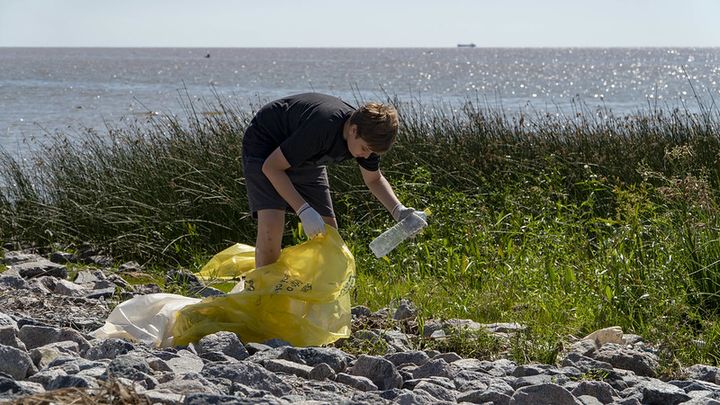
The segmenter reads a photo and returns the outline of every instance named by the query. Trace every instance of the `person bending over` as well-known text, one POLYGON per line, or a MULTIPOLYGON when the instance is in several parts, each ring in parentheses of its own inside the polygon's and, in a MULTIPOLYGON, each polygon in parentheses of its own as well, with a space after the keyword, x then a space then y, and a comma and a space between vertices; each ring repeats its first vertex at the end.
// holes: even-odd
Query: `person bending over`
POLYGON ((392 147, 398 131, 398 113, 392 105, 369 103, 356 108, 336 97, 318 93, 303 93, 282 98, 264 105, 252 119, 244 134, 242 158, 250 210, 258 222, 255 259, 257 268, 273 263, 279 258, 284 227, 286 210, 291 209, 299 216, 308 239, 325 232, 325 223, 337 228, 330 193, 326 165, 354 158, 357 162, 364 182, 370 191, 398 222, 414 211, 400 203, 392 188, 379 169, 380 156, 392 147))

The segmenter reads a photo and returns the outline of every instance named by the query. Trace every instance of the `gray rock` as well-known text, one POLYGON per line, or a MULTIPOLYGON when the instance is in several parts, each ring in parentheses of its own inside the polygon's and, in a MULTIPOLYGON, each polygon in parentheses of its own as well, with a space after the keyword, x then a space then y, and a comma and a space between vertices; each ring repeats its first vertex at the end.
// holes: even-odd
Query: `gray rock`
POLYGON ((41 370, 29 377, 28 377, 27 381, 38 383, 42 385, 46 388, 52 380, 59 376, 67 375, 67 372, 60 368, 53 368, 41 370))
POLYGON ((207 335, 200 339, 196 346, 198 354, 202 354, 208 352, 220 352, 238 360, 243 360, 250 355, 236 334, 232 332, 222 331, 208 335, 207 335))
POLYGON ((52 343, 69 340, 78 343, 81 352, 88 350, 90 346, 87 340, 76 330, 69 328, 59 328, 30 325, 25 325, 20 328, 18 335, 28 349, 31 349, 52 343))
POLYGON ((146 359, 134 354, 123 354, 111 360, 111 361, 107 368, 107 377, 126 378, 132 381, 138 381, 145 384, 146 388, 151 389, 158 385, 159 383, 152 375, 153 371, 149 365, 146 359))
POLYGON ((430 339, 434 339, 439 340, 448 338, 447 337, 447 335, 445 331, 441 329, 442 330, 437 330, 431 333, 429 337, 430 339))
POLYGON ((170 404, 172 405, 182 403, 185 397, 183 395, 174 393, 163 389, 150 389, 152 390, 147 390, 142 393, 152 404, 170 404))
POLYGON ((624 398, 621 399, 616 402, 616 404, 621 405, 640 405, 642 404, 641 400, 642 398, 641 394, 637 394, 636 396, 632 396, 624 398))
POLYGON ((443 377, 428 377, 430 378, 414 379, 406 380, 403 385, 403 388, 413 390, 422 383, 428 383, 438 385, 447 389, 451 390, 455 390, 456 386, 453 380, 448 379, 443 377))
POLYGON ((450 365, 444 359, 438 359, 436 360, 431 360, 427 362, 413 371, 413 377, 417 379, 435 376, 444 377, 452 379, 458 374, 458 369, 450 365))
POLYGON ((684 390, 686 393, 691 394, 695 391, 707 391, 716 392, 720 395, 720 385, 700 380, 671 380, 666 382, 669 384, 674 385, 684 390))
POLYGON ((511 405, 521 405, 525 404, 530 405, 581 405, 569 391, 558 385, 554 384, 542 384, 540 385, 528 386, 518 389, 512 396, 509 403, 511 405))
POLYGON ((351 314, 353 318, 364 317, 368 317, 372 315, 372 311, 368 308, 360 305, 361 306, 356 306, 351 308, 351 314))
POLYGON ((415 305, 411 302, 407 300, 403 299, 397 309, 394 314, 393 319, 398 320, 403 320, 415 318, 417 314, 417 309, 415 305))
POLYGON ((255 353, 264 351, 272 349, 270 348, 272 347, 259 343, 251 342, 244 345, 246 349, 250 355, 254 355, 255 353))
POLYGON ((96 388, 100 385, 93 379, 89 377, 76 375, 60 375, 50 381, 45 388, 48 390, 54 390, 58 389, 75 387, 76 388, 96 388))
POLYGON ((272 348, 275 348, 288 346, 292 346, 290 343, 282 339, 277 338, 273 338, 263 342, 263 344, 272 348))
POLYGON ((406 391, 397 396, 392 402, 402 405, 413 405, 436 404, 443 403, 424 391, 415 392, 413 391, 406 391))
POLYGON ((85 264, 94 264, 106 268, 114 266, 114 260, 112 257, 105 255, 92 255, 84 259, 85 264))
POLYGON ((444 322, 444 328, 448 328, 452 329, 461 330, 462 329, 470 331, 476 331, 484 329, 482 324, 469 319, 449 319, 444 322))
POLYGON ((511 375, 515 377, 523 377, 536 375, 545 373, 547 368, 540 365, 520 365, 514 369, 511 375))
POLYGON ((170 358, 166 360, 166 363, 178 377, 193 373, 200 373, 204 366, 204 363, 200 357, 187 350, 180 350, 175 357, 170 358))
MULTIPOLYGON (((272 359, 280 358, 284 353, 287 348, 285 347, 281 347, 279 348, 271 348, 268 350, 260 351, 255 353, 246 359, 245 361, 249 361, 260 364, 267 360, 272 359)), ((286 360, 295 361, 294 359, 285 358, 286 360)), ((298 361, 303 364, 304 364, 304 361, 298 361)))
POLYGON ((606 344, 597 351, 593 357, 595 360, 606 362, 617 368, 630 370, 641 376, 654 377, 659 366, 657 356, 648 352, 642 352, 637 350, 625 348, 615 344, 606 344))
POLYGON ((694 379, 710 382, 716 384, 720 384, 720 375, 719 368, 713 366, 698 364, 696 364, 683 370, 688 377, 694 379))
POLYGON ((336 376, 336 382, 347 385, 356 389, 363 391, 373 391, 378 390, 378 386, 370 379, 364 376, 352 375, 344 373, 338 373, 336 376))
POLYGON ((423 336, 425 337, 429 337, 435 332, 439 330, 442 330, 443 326, 444 325, 440 322, 435 320, 430 320, 424 324, 423 331, 423 336))
POLYGON ((370 379, 379 389, 384 390, 395 388, 401 388, 403 380, 393 363, 383 358, 375 356, 361 355, 357 360, 353 366, 348 369, 348 374, 366 377, 370 379))
POLYGON ((17 290, 24 289, 29 289, 30 287, 27 281, 20 276, 21 275, 7 274, 3 273, 0 277, 0 288, 17 290))
POLYGON ((388 360, 397 366, 405 364, 414 364, 420 366, 426 363, 429 359, 428 355, 422 351, 408 351, 406 352, 402 352, 385 355, 384 358, 388 360))
POLYGON ((463 358, 456 353, 454 352, 450 352, 446 353, 442 353, 432 358, 434 359, 432 360, 441 359, 445 360, 448 364, 453 363, 457 361, 462 359, 463 358))
POLYGON ((0 263, 12 266, 13 265, 21 263, 32 262, 41 260, 45 259, 41 256, 36 254, 30 253, 26 253, 19 251, 9 251, 4 254, 4 257, 0 257, 0 263))
POLYGON ((92 299, 109 298, 115 295, 116 287, 112 287, 98 288, 91 290, 84 295, 87 298, 92 299))
POLYGON ((172 368, 168 365, 166 361, 154 356, 146 358, 151 369, 155 372, 169 372, 174 375, 172 368))
POLYGON ((140 271, 141 267, 139 263, 135 261, 130 261, 122 264, 118 267, 118 271, 121 272, 125 272, 140 271))
POLYGON ((453 362, 453 366, 454 366, 462 370, 473 371, 485 371, 492 367, 487 361, 483 361, 473 358, 469 358, 465 359, 461 359, 453 362))
POLYGON ((77 356, 80 348, 76 342, 68 341, 64 341, 62 342, 57 342, 29 350, 29 354, 35 366, 36 366, 40 369, 44 369, 56 359, 62 356, 73 355, 77 356))
POLYGON ((102 280, 94 274, 94 272, 87 270, 79 271, 74 281, 78 285, 90 284, 94 286, 94 283, 102 280))
POLYGON ((187 375, 182 379, 174 379, 164 383, 160 384, 157 388, 177 394, 186 395, 193 393, 200 392, 214 394, 221 394, 214 385, 198 374, 194 375, 187 375))
POLYGON ((490 333, 495 334, 501 334, 514 333, 521 332, 526 330, 526 326, 516 323, 493 323, 491 324, 482 324, 483 328, 490 333))
POLYGON ((652 404, 665 404, 672 405, 688 401, 692 398, 686 394, 683 390, 671 384, 665 383, 659 380, 651 379, 646 382, 642 388, 643 403, 652 404))
POLYGON ((90 360, 108 359, 112 359, 116 357, 127 353, 135 349, 135 345, 132 343, 123 339, 113 338, 100 340, 94 340, 91 342, 91 346, 86 352, 84 357, 90 360))
POLYGON ((683 405, 720 405, 720 401, 716 399, 708 397, 703 397, 701 398, 694 398, 689 401, 683 403, 683 405))
POLYGON ((216 288, 208 286, 203 286, 203 287, 196 289, 192 290, 191 292, 205 298, 208 297, 225 295, 226 293, 216 288))
POLYGON ((76 354, 64 354, 54 360, 47 366, 48 368, 59 367, 66 371, 69 374, 73 374, 86 369, 97 367, 106 367, 109 362, 87 360, 83 358, 78 358, 76 354))
POLYGON ((269 360, 264 363, 264 367, 268 370, 274 372, 279 372, 288 374, 292 374, 298 376, 302 378, 308 379, 313 368, 309 366, 301 364, 296 363, 291 361, 279 359, 275 359, 273 360, 269 360))
MULTIPOLYGON (((352 395, 348 404, 356 404, 379 405, 383 405, 390 404, 390 402, 383 399, 377 394, 377 391, 373 392, 369 392, 355 391, 352 395)), ((332 403, 339 403, 336 401, 332 403)))
POLYGON ((507 359, 500 359, 489 363, 486 370, 489 374, 493 375, 500 376, 510 375, 517 366, 514 362, 507 359))
POLYGON ((7 377, 0 375, 0 401, 4 402, 12 399, 16 397, 27 395, 32 395, 33 393, 19 382, 7 377))
POLYGON ((202 393, 193 393, 185 397, 183 405, 213 405, 217 404, 228 405, 247 405, 256 404, 279 405, 286 405, 290 402, 277 398, 270 397, 250 398, 239 398, 236 396, 221 395, 202 393))
POLYGON ((205 352, 200 354, 199 357, 206 361, 211 362, 228 362, 230 363, 240 361, 232 357, 226 355, 221 352, 215 352, 205 352))
POLYGON ((17 327, 10 325, 5 325, 0 327, 0 345, 14 347, 23 351, 26 351, 26 347, 23 342, 17 337, 18 331, 17 327))
POLYGON ((604 370, 609 371, 613 370, 613 365, 609 363, 581 355, 579 353, 571 352, 562 361, 561 365, 567 367, 574 367, 584 372, 594 372, 598 370, 604 370))
POLYGON ((380 391, 378 395, 381 398, 387 400, 393 400, 398 396, 409 391, 406 389, 399 389, 395 388, 395 389, 380 391))
POLYGON ((206 364, 202 371, 201 375, 211 381, 219 379, 225 379, 233 382, 253 389, 267 391, 276 396, 284 395, 292 390, 291 386, 273 373, 267 370, 263 367, 254 363, 245 361, 231 364, 226 363, 206 364))
POLYGON ((415 387, 414 392, 423 391, 429 394, 433 397, 440 400, 446 401, 450 401, 455 402, 458 393, 453 390, 446 387, 427 380, 419 382, 415 387))
POLYGON ((601 403, 606 404, 614 402, 614 397, 618 397, 619 395, 615 389, 608 383, 601 381, 582 381, 570 392, 577 397, 589 395, 598 399, 601 403))
POLYGON ((323 363, 328 364, 336 373, 344 371, 352 359, 350 355, 336 348, 308 347, 303 348, 289 347, 284 347, 278 358, 287 360, 306 365, 313 366, 323 363))
POLYGON ((57 251, 50 254, 49 256, 49 260, 55 263, 60 264, 65 264, 75 262, 77 261, 77 257, 72 253, 64 252, 57 251))
MULTIPOLYGON (((484 390, 488 388, 491 382, 494 377, 488 375, 480 372, 466 370, 462 370, 457 374, 453 380, 457 389, 462 392, 474 390, 484 390)), ((512 387, 508 386, 512 393, 512 387)))
POLYGON ((67 270, 64 265, 55 263, 43 258, 38 259, 33 261, 23 262, 12 265, 12 268, 18 272, 20 276, 26 279, 41 276, 52 276, 61 279, 67 278, 67 270))
POLYGON ((33 374, 37 371, 28 353, 17 348, 3 345, 0 345, 0 367, 0 372, 4 373, 17 380, 23 380, 28 376, 33 374))
POLYGON ((320 381, 328 379, 330 380, 334 380, 336 375, 335 371, 326 363, 321 363, 312 368, 310 372, 309 377, 311 379, 320 381))
POLYGON ((573 343, 570 347, 570 351, 577 353, 583 356, 592 356, 595 352, 597 350, 597 346, 593 340, 587 339, 582 339, 573 343))
POLYGON ((553 377, 547 374, 539 374, 535 375, 516 378, 508 381, 509 385, 510 385, 516 390, 523 387, 531 386, 535 386, 539 385, 548 384, 555 382, 553 377))
POLYGON ((73 375, 90 378, 94 380, 98 380, 104 378, 106 369, 106 366, 99 367, 93 367, 81 370, 73 375))
POLYGON ((17 383, 29 392, 33 394, 40 394, 45 392, 46 391, 42 384, 37 383, 28 381, 18 381, 17 383))
POLYGON ((60 295, 70 296, 77 297, 84 296, 87 292, 85 288, 79 285, 67 280, 59 279, 55 285, 53 292, 60 295))
POLYGON ((456 398, 457 402, 467 402, 479 404, 491 403, 495 405, 508 405, 511 398, 510 396, 493 390, 473 390, 461 394, 456 398))
POLYGON ((389 329, 381 331, 381 336, 387 343, 390 347, 400 352, 409 351, 412 345, 409 338, 406 334, 397 330, 389 329))
POLYGON ((13 318, 8 315, 4 313, 0 312, 0 327, 9 326, 14 327, 12 328, 18 329, 18 327, 17 323, 13 318))
POLYGON ((588 395, 584 395, 576 397, 579 402, 583 405, 602 405, 603 403, 601 402, 596 398, 592 396, 588 395))
POLYGON ((353 342, 357 342, 365 346, 369 346, 369 345, 381 348, 386 342, 383 337, 379 333, 372 330, 364 329, 353 331, 350 340, 353 342))

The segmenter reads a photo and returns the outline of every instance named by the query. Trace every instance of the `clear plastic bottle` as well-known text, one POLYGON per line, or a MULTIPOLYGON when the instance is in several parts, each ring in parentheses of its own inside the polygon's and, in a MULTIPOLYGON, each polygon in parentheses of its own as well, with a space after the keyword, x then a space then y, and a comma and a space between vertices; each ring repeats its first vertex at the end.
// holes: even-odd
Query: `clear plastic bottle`
POLYGON ((416 211, 387 230, 372 241, 369 245, 370 248, 377 258, 385 256, 402 242, 406 239, 416 234, 424 228, 427 224, 426 220, 428 215, 421 211, 416 211))

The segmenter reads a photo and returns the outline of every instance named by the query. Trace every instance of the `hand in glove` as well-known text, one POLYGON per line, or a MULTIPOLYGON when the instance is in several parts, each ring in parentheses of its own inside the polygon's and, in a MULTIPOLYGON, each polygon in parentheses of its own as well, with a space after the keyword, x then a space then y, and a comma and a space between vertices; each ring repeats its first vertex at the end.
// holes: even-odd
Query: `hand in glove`
POLYGON ((300 208, 297 213, 301 220, 304 231, 309 240, 310 239, 319 234, 325 234, 325 223, 323 219, 317 211, 305 203, 300 208))
POLYGON ((398 222, 401 221, 416 211, 414 208, 405 207, 402 203, 398 203, 391 212, 392 217, 398 222))

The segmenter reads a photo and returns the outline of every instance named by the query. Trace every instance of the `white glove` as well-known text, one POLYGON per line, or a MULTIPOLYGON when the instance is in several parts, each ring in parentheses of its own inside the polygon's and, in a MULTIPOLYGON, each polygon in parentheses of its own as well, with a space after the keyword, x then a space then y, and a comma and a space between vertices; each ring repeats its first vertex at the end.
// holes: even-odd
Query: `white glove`
POLYGON ((416 211, 414 208, 405 207, 402 203, 398 203, 393 209, 391 212, 392 217, 398 222, 401 221, 416 211))
POLYGON ((296 214, 300 217, 305 235, 310 239, 319 234, 325 234, 325 223, 323 219, 317 211, 306 203, 301 206, 296 214))

